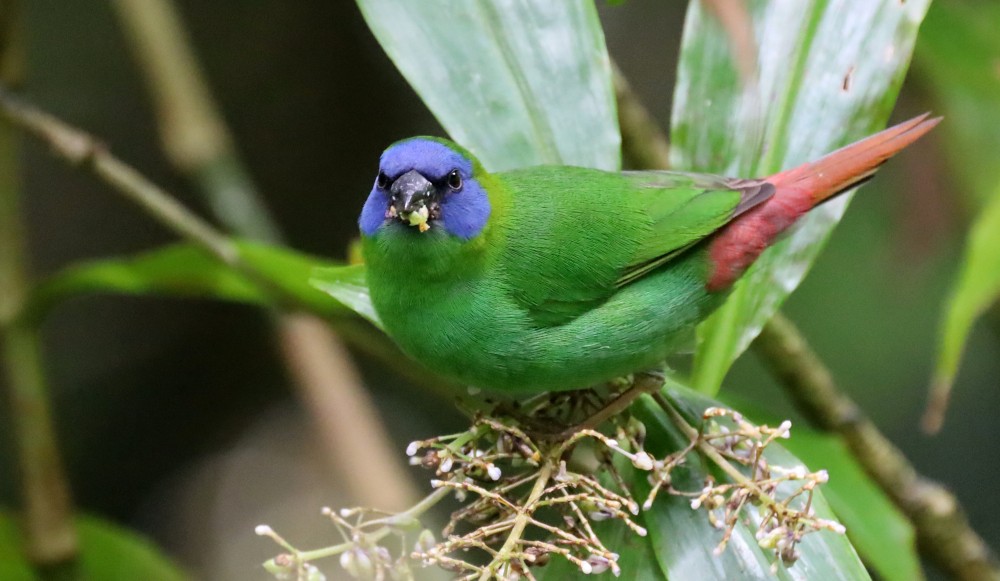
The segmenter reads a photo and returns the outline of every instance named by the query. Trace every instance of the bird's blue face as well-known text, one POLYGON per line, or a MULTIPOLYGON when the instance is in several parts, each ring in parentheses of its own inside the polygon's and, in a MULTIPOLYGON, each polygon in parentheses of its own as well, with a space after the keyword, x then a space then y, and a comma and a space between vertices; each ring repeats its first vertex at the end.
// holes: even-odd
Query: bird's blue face
POLYGON ((393 145, 382 154, 377 178, 359 219, 360 231, 366 236, 373 236, 379 229, 396 221, 411 227, 415 233, 439 228, 451 235, 466 240, 476 237, 484 228, 490 215, 491 207, 486 193, 474 175, 474 165, 466 156, 443 143, 425 138, 413 138, 393 145))

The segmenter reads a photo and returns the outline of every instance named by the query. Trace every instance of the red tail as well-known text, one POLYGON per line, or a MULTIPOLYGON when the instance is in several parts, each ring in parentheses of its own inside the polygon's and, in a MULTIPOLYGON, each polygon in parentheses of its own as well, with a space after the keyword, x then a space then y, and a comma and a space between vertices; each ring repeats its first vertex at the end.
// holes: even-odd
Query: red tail
POLYGON ((941 118, 928 119, 927 113, 851 144, 829 154, 818 160, 779 173, 763 180, 773 184, 777 190, 770 199, 736 218, 715 235, 709 249, 713 270, 706 287, 711 292, 727 289, 773 241, 775 237, 787 228, 812 207, 871 178, 881 164, 918 139, 939 123, 941 118))

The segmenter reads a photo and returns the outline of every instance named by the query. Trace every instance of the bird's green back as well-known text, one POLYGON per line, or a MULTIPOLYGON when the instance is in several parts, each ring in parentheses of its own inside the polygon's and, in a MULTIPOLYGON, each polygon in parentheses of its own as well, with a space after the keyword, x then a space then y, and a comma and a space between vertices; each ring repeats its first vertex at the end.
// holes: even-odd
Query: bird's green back
POLYGON ((735 189, 731 183, 719 178, 673 172, 639 172, 613 173, 576 167, 542 166, 498 174, 499 184, 512 201, 497 225, 503 232, 503 248, 499 250, 499 271, 508 279, 511 291, 537 324, 545 326, 563 324, 609 299, 617 289, 646 275, 729 221, 747 200, 758 203, 771 193, 758 185, 748 196, 747 189, 735 189))

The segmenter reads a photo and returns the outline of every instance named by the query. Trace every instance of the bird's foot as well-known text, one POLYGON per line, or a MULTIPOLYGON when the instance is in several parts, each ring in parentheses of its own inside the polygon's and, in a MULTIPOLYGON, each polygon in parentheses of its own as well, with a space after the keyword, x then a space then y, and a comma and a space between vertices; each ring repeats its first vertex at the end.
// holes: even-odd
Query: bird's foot
POLYGON ((644 394, 653 393, 659 390, 665 384, 665 375, 663 371, 658 369, 639 372, 634 374, 629 387, 607 402, 599 409, 584 420, 564 430, 559 434, 560 438, 567 438, 583 429, 594 429, 612 417, 624 411, 639 397, 644 394))

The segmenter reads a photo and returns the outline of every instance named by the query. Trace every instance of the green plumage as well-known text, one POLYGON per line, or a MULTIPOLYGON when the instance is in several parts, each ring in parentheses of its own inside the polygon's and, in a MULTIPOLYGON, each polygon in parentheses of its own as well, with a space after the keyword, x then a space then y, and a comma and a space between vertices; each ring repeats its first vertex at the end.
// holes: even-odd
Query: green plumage
POLYGON ((389 335, 411 356, 436 371, 475 386, 506 391, 559 390, 581 388, 657 365, 718 305, 727 290, 776 238, 812 207, 867 180, 882 163, 932 129, 940 121, 923 114, 810 162, 756 181, 674 172, 609 172, 573 167, 538 167, 490 175, 466 150, 446 140, 419 137, 394 144, 382 156, 379 175, 359 219, 372 302, 389 335))
POLYGON ((745 186, 717 178, 665 172, 612 173, 573 167, 538 167, 491 175, 477 167, 477 179, 488 193, 492 210, 487 225, 479 235, 465 242, 434 226, 424 234, 400 221, 391 221, 362 243, 373 303, 388 332, 407 353, 435 370, 472 385, 507 391, 559 390, 584 387, 658 364, 715 303, 705 287, 709 267, 704 251, 684 252, 748 207, 767 197, 774 190, 755 181, 745 186))

